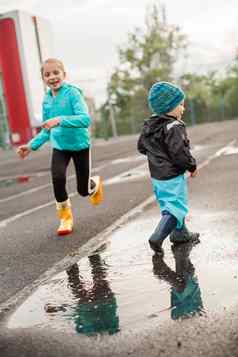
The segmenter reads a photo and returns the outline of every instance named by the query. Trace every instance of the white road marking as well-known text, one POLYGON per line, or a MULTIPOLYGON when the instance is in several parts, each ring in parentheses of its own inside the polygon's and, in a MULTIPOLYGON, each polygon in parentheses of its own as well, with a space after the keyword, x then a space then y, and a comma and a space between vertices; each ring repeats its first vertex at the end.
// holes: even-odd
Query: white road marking
MULTIPOLYGON (((18 199, 20 197, 37 192, 51 186, 52 184, 53 183, 49 183, 47 184, 41 185, 37 187, 9 196, 5 198, 0 199, 0 204, 3 203, 8 202, 12 200, 18 199)), ((123 159, 119 159, 113 160, 109 162, 108 163, 92 169, 92 172, 95 173, 101 170, 109 165, 113 165, 120 164, 124 162, 141 160, 141 156, 131 156, 123 159)), ((67 176, 67 181, 69 181, 75 178, 75 174, 68 177, 67 176)), ((47 173, 48 175, 50 174, 48 173, 47 173)))
MULTIPOLYGON (((147 175, 146 174, 146 164, 144 164, 132 170, 128 170, 104 181, 104 185, 116 184, 123 181, 130 180, 133 176, 133 172, 142 172, 145 174, 139 175, 139 179, 140 178, 147 175)), ((20 213, 4 220, 0 221, 0 229, 5 228, 8 224, 13 222, 23 217, 31 214, 37 211, 55 204, 55 200, 54 200, 47 203, 33 208, 20 213)), ((200 169, 208 165, 214 159, 220 156, 226 152, 227 148, 233 145, 236 141, 237 140, 232 140, 229 144, 223 147, 217 151, 201 164, 199 165, 198 169, 200 169)), ((69 193, 69 197, 73 197, 79 193, 75 192, 74 192, 70 194, 69 193)), ((134 179, 138 176, 134 174, 134 179)))
MULTIPOLYGON (((98 249, 105 241, 110 234, 117 228, 121 226, 126 223, 129 219, 143 211, 145 208, 155 201, 154 195, 152 195, 143 202, 126 213, 118 219, 111 225, 102 232, 93 237, 86 243, 78 249, 64 257, 63 259, 52 266, 51 268, 41 275, 41 277, 25 287, 19 292, 11 297, 5 302, 0 305, 0 313, 7 311, 15 306, 21 302, 28 295, 35 289, 40 285, 46 281, 51 277, 60 271, 65 269, 74 263, 78 262, 79 259, 89 254, 96 249, 98 249)), ((226 150, 226 148, 234 144, 236 140, 234 140, 224 147, 219 150, 213 155, 212 155, 206 160, 197 167, 200 169, 206 166, 214 159, 222 155, 226 150)), ((55 202, 53 201, 45 205, 40 206, 41 208, 37 207, 35 209, 26 211, 27 213, 24 215, 32 213, 28 211, 35 211, 42 208, 50 205, 55 202)), ((115 179, 114 178, 106 180, 105 184, 110 184, 110 180, 115 179)), ((141 168, 146 165, 140 165, 141 168)), ((15 219, 17 219, 19 215, 17 215, 15 219)), ((21 213, 21 218, 23 215, 21 213)), ((1 225, 2 221, 0 224, 1 229, 1 225)))
MULTIPOLYGON (((40 205, 36 207, 32 208, 8 218, 1 221, 0 222, 0 229, 3 228, 5 228, 8 224, 13 222, 23 217, 31 214, 39 210, 43 209, 52 205, 55 205, 55 200, 51 200, 53 201, 48 202, 45 204, 40 205)), ((125 171, 125 172, 108 179, 104 181, 104 186, 109 185, 115 183, 117 183, 121 177, 121 176, 126 175, 128 175, 128 173, 133 173, 134 170, 125 171), (115 182, 113 182, 113 179, 115 179, 115 182)), ((146 165, 144 164, 137 168, 138 170, 144 168, 145 176, 146 174, 146 165)), ((75 196, 78 195, 78 192, 72 192, 74 193, 70 193, 69 196, 70 198, 75 196)))
POLYGON ((236 139, 233 140, 225 146, 217 151, 201 164, 199 165, 199 169, 200 169, 210 164, 211 161, 225 154, 228 148, 234 145, 236 141, 236 139))

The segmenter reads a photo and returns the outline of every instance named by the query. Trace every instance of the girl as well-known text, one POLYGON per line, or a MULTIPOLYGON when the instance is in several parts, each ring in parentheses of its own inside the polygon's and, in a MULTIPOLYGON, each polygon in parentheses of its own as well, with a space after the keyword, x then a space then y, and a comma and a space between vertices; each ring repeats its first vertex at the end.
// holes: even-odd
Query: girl
POLYGON ((51 170, 53 186, 60 225, 57 231, 58 235, 63 235, 70 234, 73 229, 73 219, 70 200, 66 190, 66 171, 69 163, 72 157, 75 168, 78 193, 82 196, 89 196, 91 203, 95 205, 101 203, 103 196, 102 182, 99 176, 94 177, 90 177, 90 138, 88 128, 91 123, 91 119, 88 113, 88 110, 80 89, 65 82, 66 73, 63 63, 57 59, 52 58, 47 60, 42 64, 41 71, 43 80, 49 90, 45 95, 43 102, 43 119, 42 130, 26 145, 20 146, 17 151, 21 158, 25 158, 32 150, 36 150, 49 140, 53 149, 51 165, 51 170))

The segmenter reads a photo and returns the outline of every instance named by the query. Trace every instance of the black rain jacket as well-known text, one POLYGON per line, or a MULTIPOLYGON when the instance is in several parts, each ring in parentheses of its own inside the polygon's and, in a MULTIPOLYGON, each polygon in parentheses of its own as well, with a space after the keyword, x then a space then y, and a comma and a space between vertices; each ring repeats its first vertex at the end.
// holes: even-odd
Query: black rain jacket
POLYGON ((185 173, 185 171, 194 172, 196 169, 196 160, 191 154, 190 149, 190 145, 184 122, 168 115, 156 116, 158 115, 153 115, 145 121, 142 131, 138 140, 137 147, 139 152, 147 156, 148 160, 151 177, 157 179, 164 180, 170 179, 185 173))

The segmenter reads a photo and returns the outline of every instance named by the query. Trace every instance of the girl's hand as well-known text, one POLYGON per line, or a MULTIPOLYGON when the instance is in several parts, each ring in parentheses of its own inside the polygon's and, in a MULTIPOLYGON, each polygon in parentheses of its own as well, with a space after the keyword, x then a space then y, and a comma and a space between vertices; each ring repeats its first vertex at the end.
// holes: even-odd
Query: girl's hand
POLYGON ((59 125, 60 123, 60 119, 56 117, 57 118, 53 118, 46 121, 41 125, 41 127, 49 130, 54 127, 59 125))
POLYGON ((19 146, 17 149, 17 154, 23 159, 27 156, 28 156, 31 151, 30 147, 27 145, 21 145, 23 146, 19 146))
POLYGON ((195 170, 195 171, 190 174, 190 175, 192 178, 197 176, 198 174, 198 169, 195 170))

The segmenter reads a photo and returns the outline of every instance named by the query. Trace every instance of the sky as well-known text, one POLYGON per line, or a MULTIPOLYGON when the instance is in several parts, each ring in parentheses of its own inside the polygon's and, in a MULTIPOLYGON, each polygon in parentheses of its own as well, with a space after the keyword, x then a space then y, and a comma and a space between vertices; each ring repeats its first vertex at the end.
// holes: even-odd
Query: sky
MULTIPOLYGON (((87 94, 94 97, 99 106, 105 99, 105 88, 111 73, 119 62, 118 55, 118 48, 127 42, 128 33, 134 31, 135 27, 143 28, 147 6, 157 0, 122 0, 118 1, 112 0, 0 0, 0 12, 16 9, 22 9, 31 13, 45 18, 50 22, 54 44, 54 55, 63 60, 67 69, 69 81, 78 81, 87 94)), ((187 35, 189 44, 188 56, 180 65, 179 71, 194 71, 200 73, 205 73, 209 70, 224 69, 233 59, 238 48, 238 5, 237 0, 164 0, 168 22, 179 26, 182 32, 187 35)))

